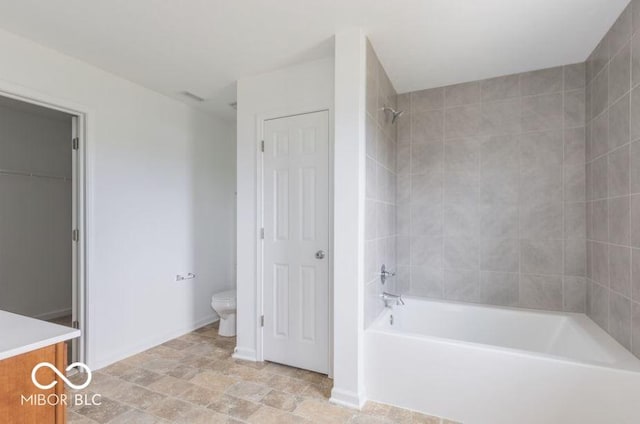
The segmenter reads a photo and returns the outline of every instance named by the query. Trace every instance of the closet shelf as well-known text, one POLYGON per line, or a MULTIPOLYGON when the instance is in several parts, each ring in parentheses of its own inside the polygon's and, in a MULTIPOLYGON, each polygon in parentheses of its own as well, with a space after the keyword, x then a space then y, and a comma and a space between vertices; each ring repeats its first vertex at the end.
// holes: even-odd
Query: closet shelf
POLYGON ((67 181, 71 181, 70 177, 51 175, 35 173, 24 171, 9 170, 0 168, 0 175, 11 176, 17 176, 39 178, 57 180, 67 181))

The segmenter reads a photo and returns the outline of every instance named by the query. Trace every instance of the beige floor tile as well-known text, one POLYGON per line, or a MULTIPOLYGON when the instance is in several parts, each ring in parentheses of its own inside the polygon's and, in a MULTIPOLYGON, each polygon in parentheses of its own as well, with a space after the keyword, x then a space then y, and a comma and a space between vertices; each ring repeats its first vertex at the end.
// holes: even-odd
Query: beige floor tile
POLYGON ((298 374, 298 370, 294 368, 279 364, 270 362, 264 367, 265 372, 282 375, 289 377, 295 378, 298 374))
POLYGON ((181 363, 183 363, 179 360, 160 358, 158 358, 147 363, 141 366, 141 367, 154 372, 165 375, 181 363))
POLYGON ((205 331, 199 332, 198 334, 203 337, 216 337, 218 336, 217 332, 218 330, 214 328, 210 328, 212 329, 208 329, 205 331))
POLYGON ((183 366, 184 365, 196 368, 202 370, 202 371, 207 370, 212 370, 217 367, 221 367, 217 360, 208 356, 193 355, 193 356, 181 362, 183 366))
POLYGON ((400 424, 413 424, 413 412, 408 410, 396 407, 390 406, 386 417, 390 418, 394 422, 400 424))
POLYGON ((361 413, 370 415, 381 416, 386 416, 388 413, 390 408, 389 405, 382 404, 370 401, 363 406, 361 413))
POLYGON ((210 390, 200 386, 193 385, 193 387, 182 393, 177 396, 179 399, 187 401, 195 404, 201 406, 205 407, 209 405, 221 396, 223 395, 223 391, 216 391, 210 390))
POLYGON ((261 370, 255 368, 249 367, 243 365, 239 365, 233 362, 225 363, 226 369, 222 370, 224 374, 230 376, 244 380, 251 381, 256 381, 262 373, 261 370))
POLYGON ((95 424, 96 422, 90 419, 75 412, 71 411, 67 411, 67 424, 95 424))
POLYGON ((210 371, 201 371, 200 373, 196 374, 193 378, 189 380, 192 383, 209 389, 215 391, 223 391, 230 387, 238 381, 233 378, 226 376, 216 372, 210 371))
POLYGON ((396 424, 389 419, 385 417, 375 416, 364 414, 356 414, 349 422, 349 424, 396 424))
POLYGON ((296 369, 295 378, 314 384, 326 384, 330 379, 325 375, 310 371, 306 370, 296 369))
POLYGON ((177 396, 185 392, 190 389, 195 387, 195 385, 184 380, 170 376, 166 375, 149 385, 148 388, 156 392, 169 396, 177 396))
POLYGON ((102 396, 101 405, 86 405, 78 409, 76 412, 81 415, 89 418, 96 422, 101 424, 109 422, 131 410, 131 408, 116 401, 102 396))
POLYGON ((123 363, 135 367, 139 366, 155 358, 155 356, 148 352, 150 351, 147 351, 131 356, 121 361, 119 361, 123 363))
POLYGON ((200 369, 188 365, 180 364, 175 367, 174 369, 170 370, 165 373, 166 375, 170 376, 184 380, 189 380, 201 371, 200 369))
POLYGON ((238 398, 224 394, 222 394, 216 398, 209 404, 208 408, 217 412, 242 420, 246 420, 260 408, 259 404, 243 399, 238 398))
POLYGON ((271 390, 261 401, 262 404, 278 409, 288 412, 294 411, 297 407, 301 399, 300 397, 277 390, 271 390))
POLYGON ((167 342, 166 342, 161 345, 162 346, 170 348, 177 350, 182 350, 187 348, 193 345, 196 342, 190 341, 177 339, 173 339, 167 342))
POLYGON ((132 410, 116 418, 112 423, 123 424, 162 424, 167 422, 167 421, 147 413, 137 410, 132 410))
POLYGON ((322 423, 331 424, 346 423, 357 413, 353 410, 331 404, 325 401, 317 399, 307 399, 300 403, 294 412, 297 415, 303 416, 315 423, 322 423))
POLYGON ((185 349, 184 351, 191 354, 196 355, 200 355, 204 356, 209 355, 214 355, 218 348, 215 344, 215 339, 210 343, 198 343, 191 346, 185 349))
POLYGON ((422 414, 415 412, 412 413, 413 419, 412 423, 417 424, 441 424, 441 418, 423 414, 422 414))
POLYGON ((188 333, 179 337, 174 340, 180 340, 189 342, 194 343, 199 343, 202 339, 202 337, 198 335, 197 330, 195 331, 197 332, 188 333))
POLYGON ((120 378, 126 381, 144 386, 147 386, 163 377, 161 374, 142 368, 133 368, 120 376, 120 378))
POLYGON ((229 417, 201 407, 194 407, 184 413, 173 422, 183 424, 226 424, 230 421, 229 417))
POLYGON ((225 393, 228 395, 233 396, 244 399, 254 402, 260 402, 262 399, 271 389, 267 386, 261 384, 245 381, 241 381, 226 389, 225 393))
POLYGON ((215 371, 221 374, 229 375, 229 371, 232 367, 236 366, 234 362, 229 358, 219 359, 218 360, 214 359, 206 358, 211 362, 205 366, 205 369, 215 371))
POLYGON ((267 380, 265 384, 272 388, 289 393, 294 394, 298 394, 304 391, 309 385, 307 382, 293 378, 283 375, 277 374, 273 374, 267 380))
POLYGON ((289 413, 285 412, 266 406, 261 406, 247 421, 252 424, 311 424, 315 422, 310 421, 305 418, 289 413))
POLYGON ((264 369, 267 365, 267 363, 263 362, 256 362, 237 359, 231 358, 235 364, 245 366, 256 369, 260 370, 264 369))
POLYGON ((191 410, 197 406, 174 398, 166 398, 152 405, 147 409, 147 413, 153 414, 157 417, 174 422, 176 422, 185 416, 191 410))
POLYGON ((107 367, 100 370, 102 373, 117 377, 119 377, 123 374, 131 370, 134 367, 123 362, 118 362, 107 367))
MULTIPOLYGON (((179 360, 183 359, 185 354, 187 353, 186 349, 181 351, 161 345, 153 348, 147 351, 150 355, 156 358, 179 360)), ((145 363, 139 365, 145 366, 145 363)))
POLYGON ((90 388, 92 392, 101 394, 103 396, 109 397, 119 392, 126 382, 116 377, 111 376, 97 372, 92 373, 92 380, 90 384, 90 388))
MULTIPOLYGON (((74 406, 69 408, 69 422, 76 424, 114 423, 121 424, 189 423, 262 424, 316 423, 359 424, 441 424, 440 419, 426 416, 402 409, 370 402, 359 412, 328 403, 333 381, 324 375, 278 364, 249 362, 231 358, 236 338, 217 337, 217 325, 209 325, 112 365, 93 374, 94 379, 89 390, 80 391, 84 394, 100 393, 103 397, 103 406, 74 406)), ((442 424, 458 424, 445 420, 442 424)))
POLYGON ((152 391, 134 384, 128 384, 124 383, 118 392, 113 395, 113 399, 118 401, 121 403, 126 404, 134 408, 143 410, 164 399, 166 396, 152 391))
POLYGON ((302 391, 302 395, 305 396, 319 399, 323 399, 328 400, 331 395, 331 387, 324 384, 321 385, 317 384, 311 384, 302 391))

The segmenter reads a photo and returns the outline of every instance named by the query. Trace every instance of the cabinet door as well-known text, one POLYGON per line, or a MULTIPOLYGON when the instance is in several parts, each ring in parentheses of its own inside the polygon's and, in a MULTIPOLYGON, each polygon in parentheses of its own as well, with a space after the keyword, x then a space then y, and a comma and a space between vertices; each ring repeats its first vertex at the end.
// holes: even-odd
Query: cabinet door
POLYGON ((64 391, 64 383, 52 370, 46 367, 40 368, 37 373, 38 380, 43 384, 57 379, 57 385, 47 390, 41 390, 34 385, 31 379, 31 371, 39 362, 49 362, 53 364, 60 370, 64 370, 66 366, 66 350, 63 342, 0 361, 0 423, 23 424, 31 423, 44 424, 64 424, 66 411, 64 405, 39 405, 35 402, 28 401, 32 395, 37 396, 41 394, 47 396, 55 394, 60 398, 64 391))

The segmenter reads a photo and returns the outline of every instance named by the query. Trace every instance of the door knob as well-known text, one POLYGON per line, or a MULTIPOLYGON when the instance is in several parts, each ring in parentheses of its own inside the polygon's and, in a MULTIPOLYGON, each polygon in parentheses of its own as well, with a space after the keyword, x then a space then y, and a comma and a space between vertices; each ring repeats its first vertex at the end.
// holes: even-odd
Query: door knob
POLYGON ((324 259, 325 255, 325 251, 321 250, 320 250, 315 253, 315 258, 318 259, 324 259))

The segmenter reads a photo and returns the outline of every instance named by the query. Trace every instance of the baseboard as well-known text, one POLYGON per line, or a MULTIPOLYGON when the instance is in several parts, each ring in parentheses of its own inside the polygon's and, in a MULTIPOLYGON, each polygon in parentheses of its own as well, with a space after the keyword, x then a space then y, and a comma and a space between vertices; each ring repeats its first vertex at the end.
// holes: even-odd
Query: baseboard
POLYGON ((257 362, 257 354, 256 350, 252 349, 245 349, 236 347, 232 356, 235 359, 245 360, 248 361, 257 362))
POLYGON ((205 325, 210 324, 219 320, 219 318, 216 314, 212 314, 195 322, 191 325, 165 334, 161 336, 152 338, 138 344, 129 347, 109 356, 109 357, 94 361, 89 358, 88 364, 92 371, 95 371, 132 356, 162 344, 166 342, 191 332, 205 325))
POLYGON ((64 308, 66 309, 62 309, 54 311, 44 313, 37 315, 32 318, 34 318, 47 321, 61 317, 68 316, 72 314, 72 309, 70 308, 64 308))
POLYGON ((328 400, 332 403, 350 408, 359 410, 363 407, 366 402, 366 397, 361 392, 360 394, 352 391, 348 391, 336 388, 333 388, 331 392, 331 398, 328 400))

